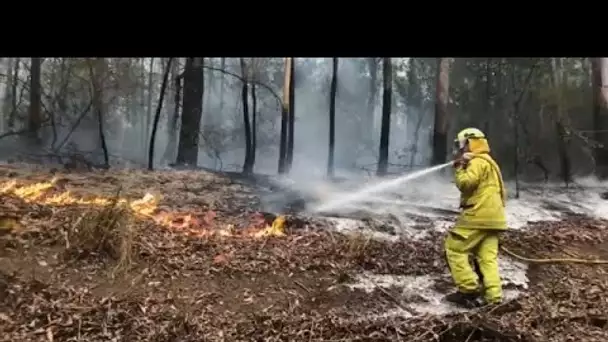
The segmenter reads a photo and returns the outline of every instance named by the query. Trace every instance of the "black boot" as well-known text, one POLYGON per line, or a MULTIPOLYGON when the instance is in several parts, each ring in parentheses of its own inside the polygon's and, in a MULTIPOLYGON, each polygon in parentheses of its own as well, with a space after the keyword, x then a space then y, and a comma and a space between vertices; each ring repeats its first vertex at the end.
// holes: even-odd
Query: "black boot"
POLYGON ((448 295, 445 297, 446 301, 456 304, 462 307, 470 309, 482 306, 483 304, 482 300, 480 297, 479 293, 465 293, 458 291, 448 295))

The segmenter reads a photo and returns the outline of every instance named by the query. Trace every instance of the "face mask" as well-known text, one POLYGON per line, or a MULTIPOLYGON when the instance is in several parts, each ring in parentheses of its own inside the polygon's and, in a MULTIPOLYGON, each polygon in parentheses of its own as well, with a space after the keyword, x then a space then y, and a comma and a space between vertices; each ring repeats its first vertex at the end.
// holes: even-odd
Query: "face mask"
POLYGON ((453 148, 453 154, 456 155, 456 154, 464 152, 464 150, 467 144, 467 140, 465 139, 463 140, 458 140, 454 141, 453 148))

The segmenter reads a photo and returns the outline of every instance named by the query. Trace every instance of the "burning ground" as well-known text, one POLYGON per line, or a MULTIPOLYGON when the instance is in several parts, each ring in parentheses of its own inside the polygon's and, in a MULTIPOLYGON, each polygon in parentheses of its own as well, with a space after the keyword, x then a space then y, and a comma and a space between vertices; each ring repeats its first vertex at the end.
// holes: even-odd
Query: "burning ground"
MULTIPOLYGON (((439 300, 452 289, 442 255, 442 235, 452 218, 439 210, 410 213, 399 217, 372 210, 337 214, 330 218, 304 214, 287 215, 284 224, 272 213, 265 212, 264 191, 229 177, 195 171, 147 172, 135 171, 65 174, 22 166, 1 166, 0 171, 0 338, 6 341, 288 341, 422 341, 443 340, 546 341, 550 340, 605 341, 608 337, 608 310, 606 265, 521 263, 506 256, 500 260, 509 301, 497 308, 463 312, 439 300)), ((552 220, 532 223, 506 234, 503 244, 516 253, 534 258, 608 258, 608 236, 603 219, 589 216, 601 212, 600 208, 580 203, 583 212, 569 210, 567 215, 557 214, 568 201, 552 196, 563 202, 561 207, 550 207, 552 220)), ((511 213, 523 219, 522 210, 511 213)))

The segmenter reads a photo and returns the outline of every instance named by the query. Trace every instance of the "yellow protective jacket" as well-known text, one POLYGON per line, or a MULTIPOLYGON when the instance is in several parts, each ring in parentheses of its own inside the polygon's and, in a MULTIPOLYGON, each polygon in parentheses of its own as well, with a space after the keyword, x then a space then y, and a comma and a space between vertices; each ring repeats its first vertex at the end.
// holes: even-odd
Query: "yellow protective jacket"
POLYGON ((455 172, 455 184, 461 192, 461 199, 460 204, 462 211, 458 218, 454 228, 480 229, 503 230, 507 229, 505 210, 506 192, 499 167, 489 154, 489 148, 485 139, 479 139, 481 144, 471 144, 471 151, 467 156, 471 158, 465 167, 459 166, 455 172))

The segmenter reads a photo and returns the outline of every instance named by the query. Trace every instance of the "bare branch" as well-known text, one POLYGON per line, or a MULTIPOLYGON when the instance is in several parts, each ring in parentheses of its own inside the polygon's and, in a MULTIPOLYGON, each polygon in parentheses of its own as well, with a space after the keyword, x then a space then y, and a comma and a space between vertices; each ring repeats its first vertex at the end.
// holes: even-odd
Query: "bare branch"
POLYGON ((281 108, 282 108, 283 103, 281 97, 268 85, 259 81, 255 80, 249 80, 243 77, 242 76, 226 70, 214 67, 207 66, 203 66, 203 68, 215 71, 218 71, 222 73, 233 77, 241 81, 242 82, 246 82, 255 84, 269 91, 272 96, 276 99, 280 109, 281 108))

